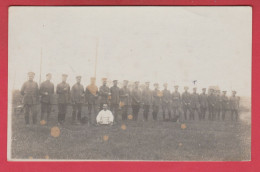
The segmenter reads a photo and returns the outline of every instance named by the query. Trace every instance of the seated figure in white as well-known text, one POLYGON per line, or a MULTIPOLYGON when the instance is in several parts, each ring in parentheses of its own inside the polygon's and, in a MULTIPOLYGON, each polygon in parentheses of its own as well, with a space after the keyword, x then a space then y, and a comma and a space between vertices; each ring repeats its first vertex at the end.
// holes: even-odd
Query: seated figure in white
POLYGON ((103 110, 101 110, 98 114, 96 118, 97 122, 97 124, 107 124, 112 125, 114 120, 114 117, 111 111, 109 109, 108 111, 108 107, 107 104, 104 104, 103 106, 103 110))

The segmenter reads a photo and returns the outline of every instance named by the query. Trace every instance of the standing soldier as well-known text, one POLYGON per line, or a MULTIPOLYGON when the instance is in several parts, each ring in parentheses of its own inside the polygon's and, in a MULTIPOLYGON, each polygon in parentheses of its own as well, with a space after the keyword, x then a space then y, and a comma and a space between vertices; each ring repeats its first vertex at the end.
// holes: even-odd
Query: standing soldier
POLYGON ((222 102, 220 94, 220 90, 217 90, 216 93, 216 102, 215 111, 217 119, 220 120, 221 106, 221 100, 222 102))
POLYGON ((152 92, 149 87, 149 84, 151 83, 147 82, 145 84, 145 88, 142 92, 142 103, 144 104, 143 109, 144 107, 143 117, 144 115, 144 120, 147 121, 148 121, 148 116, 150 107, 152 103, 152 92))
POLYGON ((171 94, 169 90, 167 89, 168 85, 166 82, 163 86, 164 86, 164 90, 162 92, 163 96, 162 97, 162 106, 163 114, 163 118, 164 122, 166 120, 165 117, 165 113, 167 109, 168 112, 169 120, 171 120, 171 94))
POLYGON ((188 91, 189 87, 185 86, 184 89, 185 90, 183 94, 182 95, 182 100, 184 115, 185 120, 187 120, 187 112, 188 110, 190 114, 191 112, 190 106, 191 102, 191 97, 189 92, 188 91))
POLYGON ((196 86, 194 89, 193 87, 193 93, 191 95, 191 108, 190 119, 196 120, 195 119, 195 114, 196 110, 199 116, 200 121, 201 119, 200 115, 201 117, 200 113, 201 115, 201 113, 199 109, 200 109, 199 104, 200 106, 199 101, 199 94, 196 92, 197 90, 196 86))
POLYGON ((98 92, 98 87, 96 85, 96 79, 95 77, 91 77, 90 80, 91 84, 87 86, 85 91, 85 95, 88 105, 88 122, 91 123, 91 118, 92 120, 91 116, 92 110, 93 108, 94 116, 97 117, 94 115, 97 115, 97 108, 98 92))
POLYGON ((128 87, 127 88, 128 84, 128 81, 126 80, 123 81, 123 86, 120 90, 119 92, 120 98, 120 106, 122 110, 122 120, 125 121, 127 119, 128 109, 130 105, 130 91, 128 87))
POLYGON ((225 120, 225 116, 226 112, 228 109, 228 100, 229 102, 227 95, 226 97, 226 92, 228 91, 222 91, 223 93, 221 97, 221 104, 222 118, 223 122, 225 120))
POLYGON ((119 98, 119 92, 120 90, 118 86, 117 85, 118 81, 117 80, 113 80, 113 85, 110 89, 111 97, 110 104, 111 102, 111 110, 114 115, 114 119, 116 123, 118 120, 118 112, 120 99, 119 98))
POLYGON ((137 80, 135 83, 134 89, 132 91, 132 95, 131 93, 132 99, 132 106, 133 116, 133 120, 137 121, 138 117, 139 109, 140 111, 141 97, 141 92, 139 88, 139 83, 137 80))
POLYGON ((66 83, 67 78, 68 76, 67 74, 63 74, 62 77, 62 81, 61 83, 57 85, 56 92, 58 96, 58 121, 61 125, 62 124, 65 122, 65 118, 67 110, 67 106, 69 103, 70 87, 68 83, 66 83))
POLYGON ((178 87, 180 86, 176 85, 174 86, 175 90, 172 94, 172 104, 174 117, 179 116, 180 116, 180 112, 181 100, 181 96, 179 92, 178 91, 178 87), (178 112, 178 116, 177 114, 178 112))
POLYGON ((33 81, 35 74, 34 72, 29 72, 28 75, 28 81, 26 81, 23 85, 21 89, 21 94, 23 97, 23 101, 25 112, 25 119, 26 125, 29 125, 29 115, 31 112, 32 116, 33 124, 36 124, 37 120, 37 105, 39 98, 39 93, 38 84, 34 81, 33 81))
POLYGON ((49 72, 46 76, 46 81, 42 82, 40 86, 41 103, 41 121, 49 121, 49 117, 51 112, 51 108, 52 100, 54 92, 54 84, 50 81, 52 77, 52 76, 49 72), (48 119, 44 120, 44 114, 47 113, 47 118, 48 119))
POLYGON ((84 99, 85 95, 84 92, 84 88, 82 84, 80 83, 81 81, 81 76, 77 76, 76 79, 76 84, 73 85, 71 91, 71 101, 73 110, 72 115, 72 123, 74 124, 78 124, 82 121, 81 120, 82 104, 84 103, 84 99))
POLYGON ((154 85, 155 88, 153 92, 153 110, 152 114, 153 116, 153 120, 157 120, 157 116, 159 111, 159 108, 161 103, 162 91, 161 93, 159 89, 159 85, 160 84, 156 83, 154 85))
POLYGON ((200 121, 202 119, 204 120, 206 115, 206 111, 208 106, 208 97, 206 93, 206 88, 202 88, 202 93, 200 95, 199 100, 200 104, 200 108, 201 114, 200 112, 199 117, 200 121))
POLYGON ((214 94, 214 89, 210 89, 208 98, 208 102, 209 116, 209 120, 214 120, 215 118, 215 112, 216 98, 214 94))
POLYGON ((232 91, 232 96, 231 96, 229 101, 230 105, 231 115, 231 120, 234 120, 234 116, 233 116, 235 113, 235 119, 237 122, 238 118, 238 114, 240 99, 241 98, 236 96, 236 91, 232 91))
POLYGON ((110 91, 106 84, 107 84, 107 78, 103 78, 102 80, 103 84, 99 89, 99 94, 101 98, 100 101, 100 110, 104 109, 103 108, 103 104, 107 104, 107 105, 109 104, 108 99, 110 95, 110 91))

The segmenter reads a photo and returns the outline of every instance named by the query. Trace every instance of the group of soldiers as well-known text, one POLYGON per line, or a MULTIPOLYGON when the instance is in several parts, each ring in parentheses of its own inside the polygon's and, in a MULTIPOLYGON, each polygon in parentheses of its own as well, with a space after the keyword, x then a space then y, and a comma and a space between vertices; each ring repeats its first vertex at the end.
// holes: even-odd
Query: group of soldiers
MULTIPOLYGON (((150 90, 150 82, 145 82, 145 88, 141 90, 138 81, 134 82, 134 88, 130 89, 128 86, 128 81, 124 79, 122 88, 118 88, 118 80, 113 80, 113 86, 109 88, 107 85, 107 79, 103 78, 101 87, 99 89, 96 85, 96 78, 91 77, 90 83, 85 89, 81 82, 81 76, 76 76, 76 82, 71 88, 67 81, 68 74, 63 74, 61 83, 58 84, 56 88, 56 93, 58 96, 58 122, 62 125, 65 121, 65 117, 67 113, 67 107, 72 104, 72 123, 81 123, 82 119, 82 107, 87 103, 88 111, 88 117, 87 121, 91 122, 91 118, 92 114, 97 115, 97 107, 102 108, 104 103, 108 105, 114 116, 115 121, 118 122, 119 111, 120 109, 122 116, 122 121, 126 120, 129 113, 129 109, 132 108, 132 116, 134 121, 137 121, 140 108, 143 108, 143 119, 147 121, 151 108, 153 120, 157 120, 158 113, 161 106, 164 121, 170 121, 173 119, 178 119, 182 115, 186 121, 189 113, 189 120, 195 120, 195 113, 197 112, 199 120, 205 120, 207 110, 208 112, 208 119, 212 120, 221 119, 225 121, 226 111, 231 110, 231 120, 238 120, 239 103, 240 99, 236 95, 236 91, 232 91, 232 96, 227 98, 226 91, 222 91, 222 95, 219 90, 210 89, 208 95, 206 92, 206 88, 203 88, 201 94, 197 94, 197 88, 193 88, 193 92, 189 94, 188 87, 184 87, 185 91, 181 94, 178 90, 179 86, 175 85, 172 94, 168 88, 167 83, 163 84, 164 89, 160 91, 158 82, 154 84, 154 90, 150 90)), ((29 115, 31 111, 33 124, 37 123, 37 105, 40 97, 41 107, 41 121, 45 121, 48 122, 52 107, 52 101, 54 93, 54 84, 51 82, 52 76, 49 72, 46 76, 46 81, 42 82, 39 88, 37 82, 34 81, 35 72, 28 72, 28 80, 23 85, 21 89, 21 93, 23 96, 23 102, 25 114, 25 120, 26 124, 29 124, 29 115)))

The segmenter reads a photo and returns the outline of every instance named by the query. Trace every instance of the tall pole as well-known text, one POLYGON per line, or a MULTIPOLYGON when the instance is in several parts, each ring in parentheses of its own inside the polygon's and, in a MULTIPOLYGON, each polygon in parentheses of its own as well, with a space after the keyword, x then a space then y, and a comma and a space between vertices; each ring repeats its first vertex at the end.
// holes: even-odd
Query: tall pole
POLYGON ((97 38, 96 46, 96 50, 95 63, 94 74, 95 79, 96 78, 97 64, 98 50, 98 40, 97 38))

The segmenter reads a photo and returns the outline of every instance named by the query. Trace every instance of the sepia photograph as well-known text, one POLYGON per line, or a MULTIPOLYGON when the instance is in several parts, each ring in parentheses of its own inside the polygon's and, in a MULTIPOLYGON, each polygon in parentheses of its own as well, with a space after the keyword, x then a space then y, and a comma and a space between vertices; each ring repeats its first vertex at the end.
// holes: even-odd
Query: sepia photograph
POLYGON ((195 6, 72 6, 14 6, 9 7, 8 32, 8 161, 251 161, 251 91, 252 37, 252 8, 248 6, 195 6))

